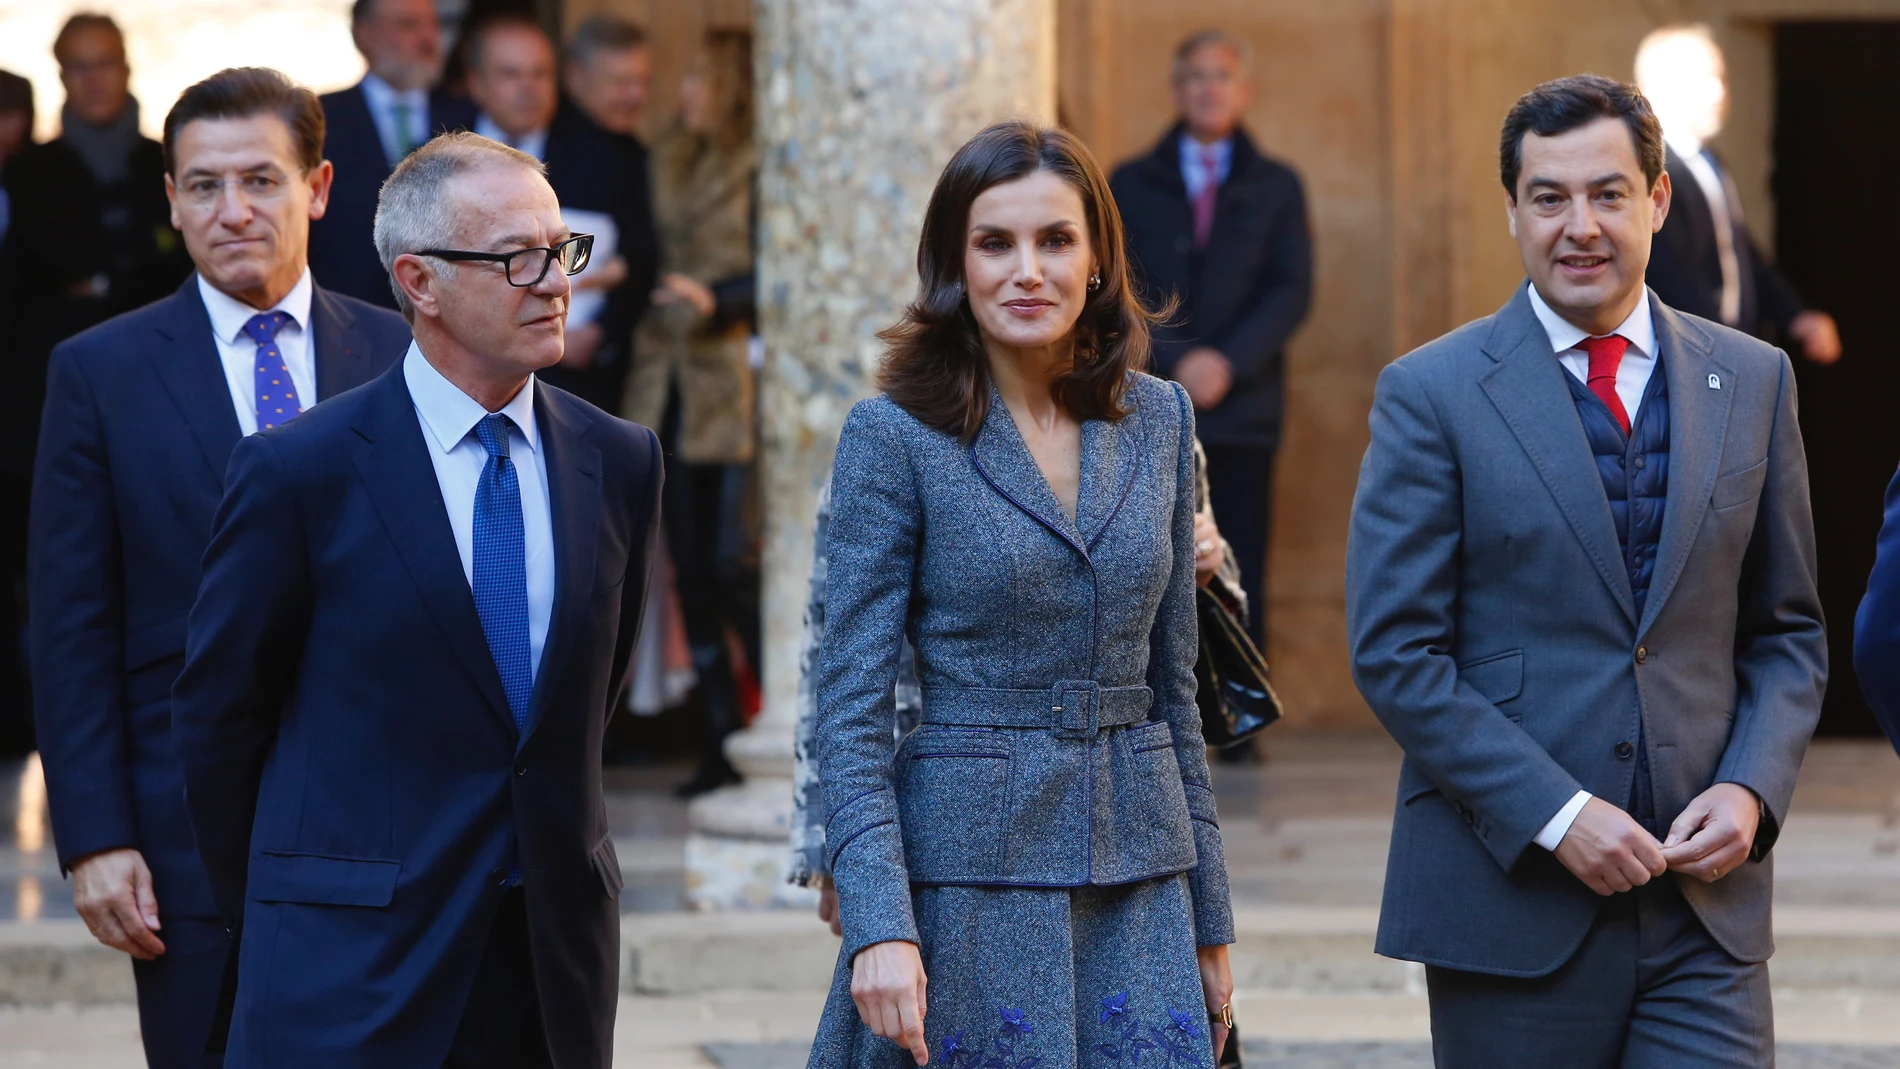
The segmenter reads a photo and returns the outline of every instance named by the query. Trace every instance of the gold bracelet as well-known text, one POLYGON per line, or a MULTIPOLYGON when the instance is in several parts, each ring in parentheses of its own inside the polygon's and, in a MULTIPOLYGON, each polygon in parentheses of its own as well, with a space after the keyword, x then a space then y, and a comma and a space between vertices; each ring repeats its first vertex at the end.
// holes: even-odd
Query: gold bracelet
POLYGON ((1220 1024, 1230 1029, 1234 1027, 1235 1021, 1234 1014, 1230 1003, 1224 1003, 1218 1011, 1210 1012, 1209 1017, 1210 1021, 1220 1024))

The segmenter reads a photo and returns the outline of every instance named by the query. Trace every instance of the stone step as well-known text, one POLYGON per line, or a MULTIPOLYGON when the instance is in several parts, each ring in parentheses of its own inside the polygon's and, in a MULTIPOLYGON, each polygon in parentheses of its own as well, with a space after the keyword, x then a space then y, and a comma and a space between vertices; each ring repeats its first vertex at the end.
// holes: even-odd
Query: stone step
MULTIPOLYGON (((749 913, 627 914, 622 925, 622 988, 631 994, 677 996, 725 991, 816 992, 827 988, 838 955, 839 941, 807 911, 766 911, 749 913)), ((1239 910, 1233 964, 1236 986, 1244 990, 1322 995, 1416 995, 1424 991, 1421 968, 1372 954, 1377 910, 1367 907, 1269 907, 1239 910)), ((1778 952, 1770 968, 1776 989, 1792 993, 1900 996, 1900 909, 1787 909, 1776 912, 1778 952)), ((134 989, 124 956, 98 945, 78 921, 51 921, 32 924, 0 923, 0 1005, 91 1005, 131 1001, 134 989)))

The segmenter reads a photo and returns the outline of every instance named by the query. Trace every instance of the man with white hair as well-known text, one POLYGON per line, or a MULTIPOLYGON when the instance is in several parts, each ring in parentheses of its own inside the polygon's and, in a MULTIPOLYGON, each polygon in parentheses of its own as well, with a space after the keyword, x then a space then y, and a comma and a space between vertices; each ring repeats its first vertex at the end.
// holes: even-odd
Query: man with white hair
POLYGON ((383 189, 374 233, 416 340, 397 369, 285 426, 248 439, 235 452, 190 623, 186 667, 174 690, 173 725, 193 827, 215 894, 241 939, 227 1067, 584 1067, 609 1065, 618 988, 618 864, 605 818, 600 761, 602 734, 623 687, 645 596, 661 486, 660 450, 652 432, 612 417, 535 377, 562 357, 571 275, 585 269, 592 238, 569 233, 538 161, 479 135, 458 132, 429 142, 401 163, 383 189))
POLYGON ((1830 365, 1841 357, 1841 345, 1836 323, 1827 313, 1807 308, 1790 282, 1760 253, 1745 223, 1741 202, 1729 172, 1707 143, 1723 130, 1728 104, 1724 57, 1707 26, 1662 27, 1646 36, 1636 58, 1636 80, 1662 125, 1667 150, 1666 168, 1675 180, 1675 199, 1665 224, 1654 240, 1646 281, 1666 305, 1763 338, 1771 332, 1816 364, 1830 365))

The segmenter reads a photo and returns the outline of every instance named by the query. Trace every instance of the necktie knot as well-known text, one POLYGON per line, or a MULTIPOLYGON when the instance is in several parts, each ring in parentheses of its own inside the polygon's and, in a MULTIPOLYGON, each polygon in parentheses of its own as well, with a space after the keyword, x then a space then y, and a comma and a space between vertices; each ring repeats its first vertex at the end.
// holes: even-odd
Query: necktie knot
POLYGON ((512 422, 507 416, 497 413, 491 413, 483 417, 475 426, 474 433, 489 457, 510 458, 509 429, 513 426, 512 422))
POLYGON ((281 329, 291 321, 291 316, 287 313, 278 311, 253 315, 243 326, 243 333, 260 346, 270 344, 281 329))

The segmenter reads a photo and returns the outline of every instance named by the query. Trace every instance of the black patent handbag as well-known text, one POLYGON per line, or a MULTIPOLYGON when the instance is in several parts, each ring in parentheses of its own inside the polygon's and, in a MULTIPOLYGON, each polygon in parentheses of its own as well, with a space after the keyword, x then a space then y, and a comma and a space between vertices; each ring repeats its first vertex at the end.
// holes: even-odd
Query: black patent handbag
POLYGON ((1283 717, 1283 707, 1270 683, 1267 663, 1229 601, 1220 596, 1226 588, 1218 576, 1208 587, 1196 591, 1201 644, 1196 664, 1197 696, 1206 744, 1223 749, 1246 741, 1283 717))

